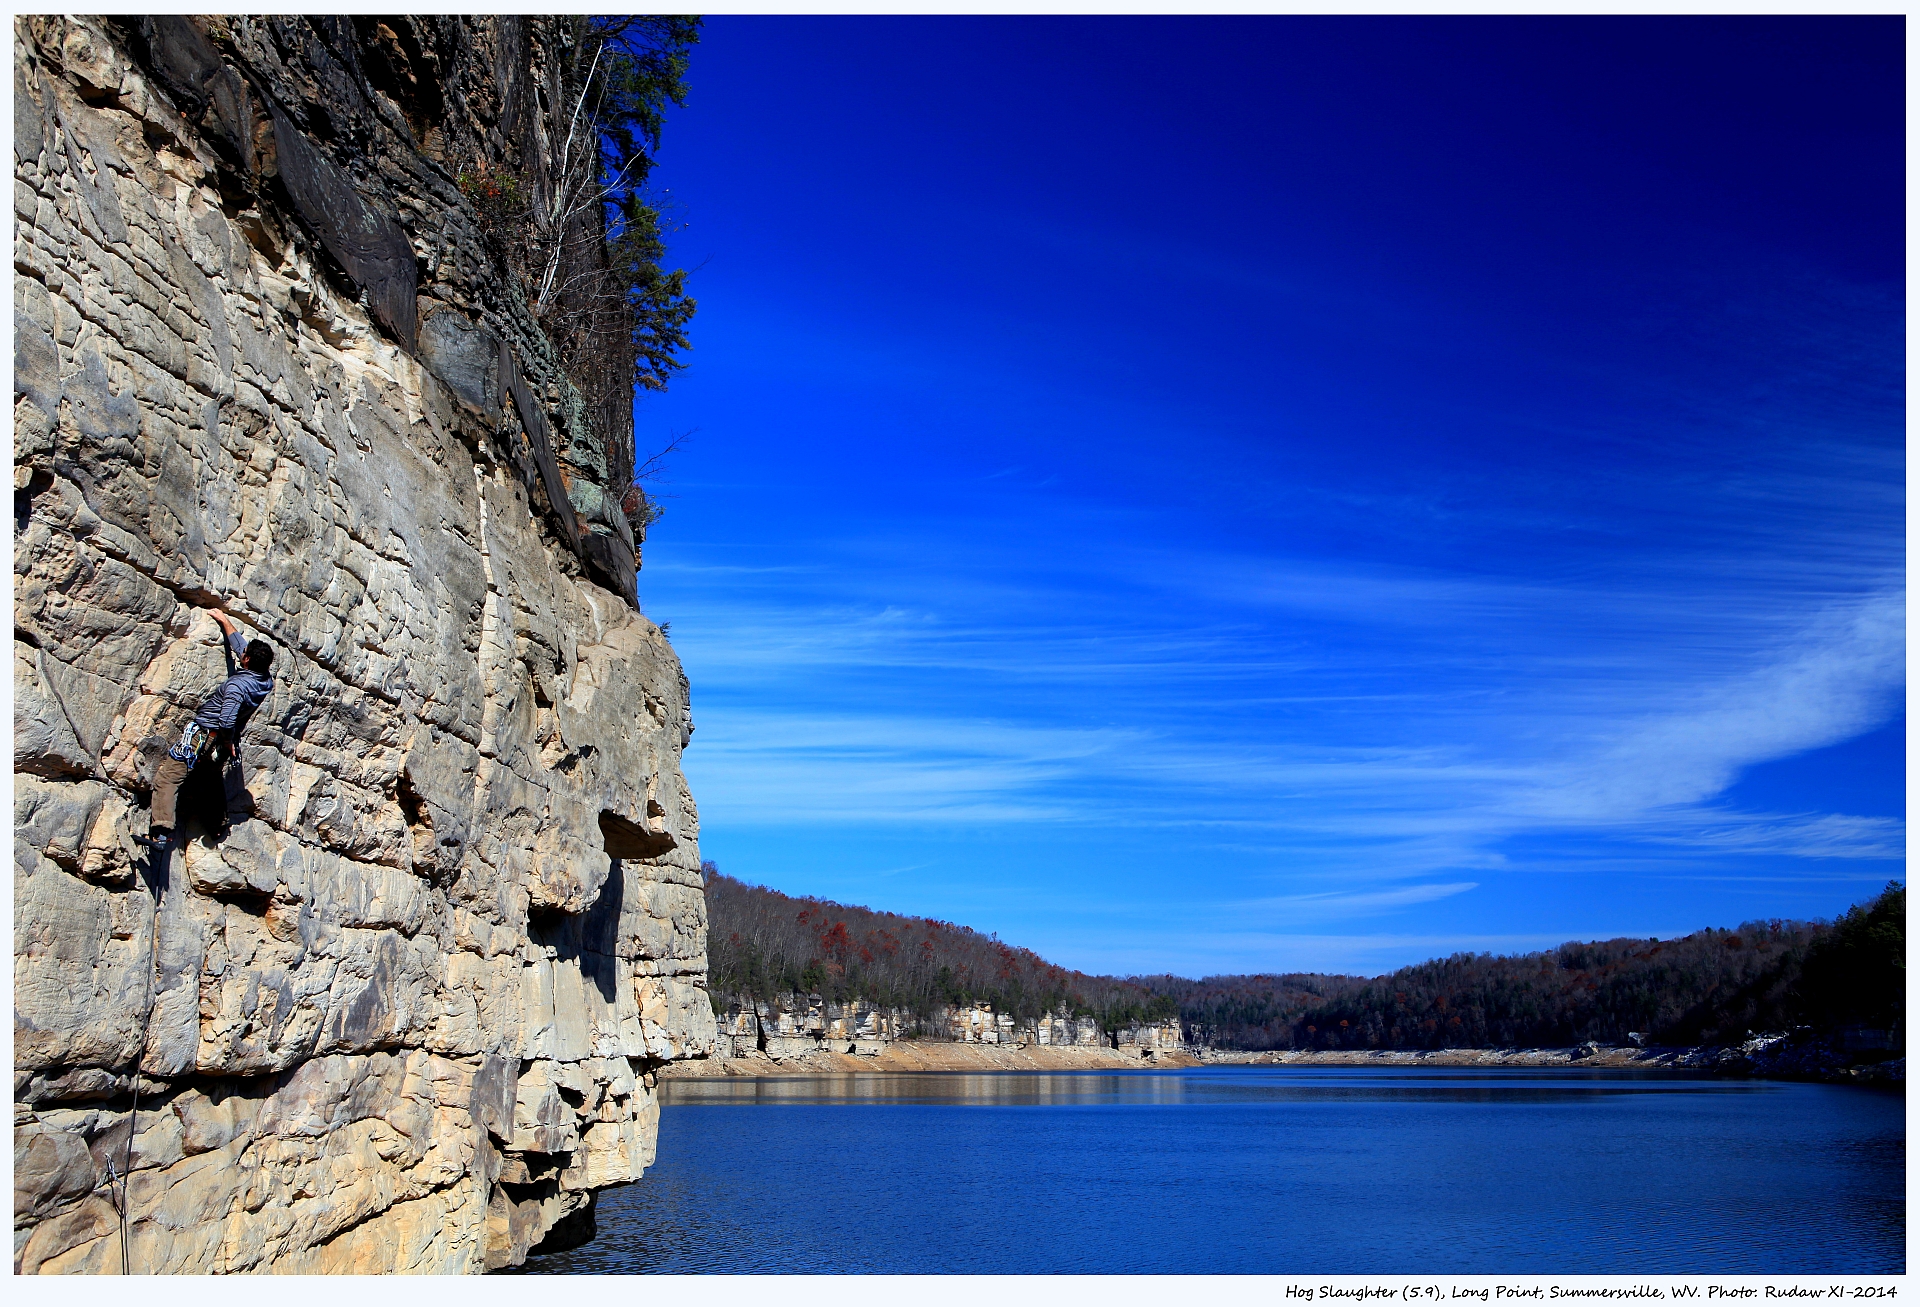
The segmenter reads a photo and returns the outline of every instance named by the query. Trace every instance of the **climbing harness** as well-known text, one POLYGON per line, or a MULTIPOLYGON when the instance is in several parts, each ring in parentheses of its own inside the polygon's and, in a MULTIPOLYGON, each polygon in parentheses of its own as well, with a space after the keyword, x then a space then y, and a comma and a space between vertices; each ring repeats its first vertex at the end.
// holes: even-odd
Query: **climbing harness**
POLYGON ((205 756, 214 742, 214 734, 195 721, 189 720, 183 728, 179 740, 168 751, 168 757, 189 764, 190 768, 197 765, 205 756))

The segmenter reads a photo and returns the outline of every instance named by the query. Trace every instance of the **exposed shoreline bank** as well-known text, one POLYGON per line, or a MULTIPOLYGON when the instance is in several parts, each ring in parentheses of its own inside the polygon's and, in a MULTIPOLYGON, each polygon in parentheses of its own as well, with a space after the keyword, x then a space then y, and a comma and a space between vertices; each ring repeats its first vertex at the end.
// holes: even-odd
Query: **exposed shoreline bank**
POLYGON ((660 1072, 662 1079, 683 1079, 875 1072, 947 1072, 1058 1071, 1191 1067, 1203 1065, 1202 1058, 1189 1051, 1161 1050, 1148 1059, 1131 1050, 1115 1050, 1108 1047, 976 1044, 927 1040, 898 1040, 885 1043, 877 1054, 853 1054, 822 1048, 784 1057, 746 1051, 732 1057, 674 1062, 660 1072))
POLYGON ((782 1058, 752 1051, 729 1058, 674 1062, 660 1072, 663 1080, 888 1072, 966 1072, 1172 1069, 1219 1065, 1371 1066, 1392 1067, 1518 1067, 1548 1069, 1621 1068, 1696 1070, 1722 1075, 1853 1083, 1904 1083, 1904 1060, 1849 1067, 1786 1064, 1766 1048, 1712 1046, 1672 1048, 1603 1047, 1409 1050, 1280 1050, 1261 1052, 1199 1048, 1155 1051, 1152 1056, 1112 1048, 987 1045, 921 1040, 889 1041, 877 1054, 854 1054, 821 1049, 782 1058))

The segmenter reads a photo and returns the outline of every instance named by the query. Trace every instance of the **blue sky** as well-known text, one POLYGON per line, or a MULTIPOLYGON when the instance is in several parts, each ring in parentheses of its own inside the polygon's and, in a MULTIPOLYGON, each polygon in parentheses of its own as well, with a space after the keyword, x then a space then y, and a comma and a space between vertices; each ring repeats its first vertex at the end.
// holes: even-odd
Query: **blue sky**
POLYGON ((960 921, 1089 971, 1381 970, 1456 949, 1518 951, 1591 936, 1667 935, 1764 916, 1830 916, 1904 873, 1903 35, 1899 20, 912 19, 711 17, 657 167, 700 307, 686 373, 637 409, 643 455, 680 431, 640 588, 688 667, 698 730, 684 764, 703 814, 702 851, 732 874, 782 889, 960 921))

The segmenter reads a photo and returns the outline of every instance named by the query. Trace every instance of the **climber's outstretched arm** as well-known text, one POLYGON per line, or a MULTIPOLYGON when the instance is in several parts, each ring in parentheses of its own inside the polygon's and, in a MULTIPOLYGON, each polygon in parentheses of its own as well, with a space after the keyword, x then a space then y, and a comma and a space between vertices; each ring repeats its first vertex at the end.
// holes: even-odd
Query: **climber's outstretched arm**
POLYGON ((247 649, 247 640, 239 631, 236 623, 225 613, 217 609, 211 609, 210 615, 222 629, 225 635, 223 650, 227 658, 229 677, 238 669, 246 665, 247 649))

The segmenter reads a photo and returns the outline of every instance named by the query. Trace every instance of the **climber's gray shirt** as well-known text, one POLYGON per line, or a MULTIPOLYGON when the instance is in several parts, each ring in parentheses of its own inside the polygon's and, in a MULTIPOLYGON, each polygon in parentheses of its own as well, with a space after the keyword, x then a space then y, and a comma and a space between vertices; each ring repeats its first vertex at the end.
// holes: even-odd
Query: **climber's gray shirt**
MULTIPOLYGON (((273 677, 241 666, 212 694, 202 703, 193 720, 206 729, 230 732, 235 739, 258 705, 273 691, 273 677)), ((246 657, 248 639, 236 630, 227 639, 236 662, 246 657)))

